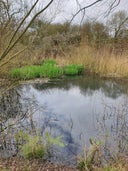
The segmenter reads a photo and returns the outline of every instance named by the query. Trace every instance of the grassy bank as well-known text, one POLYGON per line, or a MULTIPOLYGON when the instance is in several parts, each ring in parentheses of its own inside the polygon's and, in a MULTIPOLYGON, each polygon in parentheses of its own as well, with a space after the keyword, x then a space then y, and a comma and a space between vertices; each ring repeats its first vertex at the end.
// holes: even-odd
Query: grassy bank
MULTIPOLYGON (((14 78, 20 77, 18 78, 22 79, 24 78, 27 79, 50 77, 49 78, 59 77, 63 75, 72 75, 79 74, 81 69, 73 65, 79 65, 79 66, 83 65, 86 70, 85 72, 86 74, 86 71, 99 75, 101 77, 106 77, 123 78, 127 78, 128 76, 128 54, 124 53, 119 55, 112 53, 111 53, 105 49, 101 49, 101 51, 99 51, 84 45, 79 46, 81 47, 72 48, 68 54, 67 52, 63 58, 59 56, 56 57, 55 61, 57 61, 57 66, 56 64, 52 65, 46 64, 41 64, 44 59, 40 60, 34 58, 34 60, 31 59, 30 63, 26 61, 26 65, 25 62, 21 66, 27 65, 27 67, 23 67, 18 69, 14 69, 11 75, 14 78), (35 65, 37 63, 40 65, 35 65), (73 66, 68 66, 68 65, 72 65, 73 66)), ((15 68, 15 65, 12 67, 15 68)))
POLYGON ((68 65, 72 65, 76 64, 80 65, 82 64, 86 70, 87 71, 91 73, 95 73, 101 77, 117 77, 124 78, 128 76, 128 52, 118 53, 113 52, 115 51, 110 51, 110 48, 105 47, 98 50, 95 49, 83 43, 83 45, 81 42, 81 45, 76 47, 71 47, 69 51, 65 52, 63 52, 63 56, 62 56, 58 54, 56 57, 57 64, 58 65, 54 64, 50 67, 46 63, 44 67, 41 62, 48 58, 52 58, 53 60, 53 56, 44 57, 41 53, 41 49, 37 49, 31 50, 31 53, 26 50, 21 54, 17 55, 16 58, 12 59, 8 65, 4 66, 0 69, 0 76, 2 77, 7 75, 9 71, 15 68, 19 68, 19 70, 15 70, 13 74, 12 74, 15 78, 19 73, 19 77, 22 77, 25 73, 26 77, 26 79, 30 78, 31 79, 36 77, 40 78, 45 77, 55 77, 51 74, 54 73, 56 78, 57 77, 63 74, 64 70, 62 71, 63 68, 68 65), (45 70, 45 75, 44 72, 41 72, 42 69, 45 70), (20 68, 24 68, 24 72, 22 69, 22 72, 20 68), (50 69, 54 66, 54 70, 50 69), (31 72, 34 69, 35 73, 31 72), (26 71, 28 74, 26 76, 26 71), (30 66, 28 67, 25 66, 30 66))

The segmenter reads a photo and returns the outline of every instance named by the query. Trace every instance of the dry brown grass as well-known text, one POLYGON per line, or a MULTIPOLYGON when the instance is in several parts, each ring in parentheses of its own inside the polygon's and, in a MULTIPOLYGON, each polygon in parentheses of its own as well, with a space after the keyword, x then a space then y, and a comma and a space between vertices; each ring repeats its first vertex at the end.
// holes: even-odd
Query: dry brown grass
POLYGON ((75 63, 82 64, 91 72, 93 72, 99 74, 100 76, 113 77, 127 77, 128 75, 128 53, 119 54, 111 53, 108 50, 104 49, 96 50, 86 45, 82 44, 80 47, 72 48, 70 52, 66 54, 65 60, 58 59, 58 61, 61 65, 75 63))
POLYGON ((72 168, 65 166, 53 164, 47 161, 47 162, 40 159, 34 159, 30 160, 22 158, 11 158, 7 159, 0 159, 0 171, 78 171, 76 168, 72 168))
MULTIPOLYGON (((79 171, 76 167, 72 168, 68 166, 54 164, 50 162, 46 161, 44 161, 41 159, 32 159, 30 160, 22 158, 18 158, 12 157, 13 158, 4 159, 0 159, 0 171, 79 171)), ((103 168, 97 167, 93 167, 93 171, 128 171, 128 162, 126 157, 123 157, 119 160, 118 160, 111 164, 106 166, 103 168)), ((88 170, 82 170, 85 171, 90 171, 88 170)))
MULTIPOLYGON (((57 55, 56 59, 58 63, 60 66, 64 66, 67 64, 74 64, 72 63, 78 64, 82 64, 86 67, 89 72, 95 73, 102 77, 127 77, 128 75, 128 52, 124 52, 123 54, 116 54, 113 52, 110 53, 109 49, 103 48, 99 49, 101 50, 97 50, 84 44, 82 44, 78 47, 74 47, 70 48, 70 51, 66 52, 64 52, 64 56, 57 55)), ((6 74, 11 68, 16 67, 21 67, 25 65, 27 65, 40 64, 44 59, 43 53, 42 49, 30 48, 29 49, 25 49, 22 53, 18 54, 15 58, 9 61, 8 65, 3 66, 5 67, 0 68, 1 71, 6 74)), ((20 49, 26 48, 21 45, 18 45, 15 50, 16 52, 20 49)), ((14 54, 14 50, 12 53, 14 54)))

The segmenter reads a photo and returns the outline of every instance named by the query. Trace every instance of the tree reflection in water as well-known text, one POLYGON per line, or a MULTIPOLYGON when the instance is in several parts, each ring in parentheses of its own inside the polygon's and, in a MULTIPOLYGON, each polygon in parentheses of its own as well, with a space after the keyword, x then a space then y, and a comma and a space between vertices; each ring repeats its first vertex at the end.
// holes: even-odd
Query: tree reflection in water
POLYGON ((113 106, 115 105, 106 105, 105 108, 104 113, 103 115, 99 117, 98 115, 97 119, 97 123, 98 133, 100 134, 99 138, 100 138, 103 145, 104 156, 114 158, 116 153, 116 155, 121 154, 127 154, 128 150, 128 111, 128 98, 125 98, 120 104, 113 106), (109 155, 106 155, 107 154, 109 155))
POLYGON ((28 110, 23 108, 23 103, 22 105, 20 93, 18 89, 11 89, 10 91, 6 91, 6 93, 2 94, 0 97, 0 151, 1 151, 0 153, 3 157, 13 155, 17 153, 17 147, 16 143, 14 139, 15 134, 17 133, 20 127, 22 127, 21 121, 22 123, 24 119, 25 119, 28 113, 28 110))
POLYGON ((1 134, 0 138, 1 148, 1 152, 6 151, 5 156, 17 154, 18 150, 17 145, 15 139, 15 135, 18 131, 22 130, 27 133, 34 134, 34 130, 38 130, 38 132, 41 136, 45 137, 45 133, 48 131, 52 136, 56 137, 61 135, 63 140, 66 144, 64 148, 55 147, 51 149, 53 154, 51 157, 53 161, 56 161, 57 156, 63 162, 70 159, 71 163, 75 161, 76 155, 83 151, 84 145, 84 141, 94 136, 102 141, 105 154, 108 154, 108 156, 112 156, 112 151, 110 147, 114 146, 115 152, 124 152, 127 150, 128 134, 127 130, 128 126, 127 119, 128 121, 127 88, 127 84, 122 84, 115 81, 109 80, 103 80, 95 78, 89 77, 81 77, 80 77, 60 79, 61 80, 52 80, 49 82, 44 84, 38 83, 40 84, 23 85, 6 93, 6 95, 0 97, 0 128, 1 134))

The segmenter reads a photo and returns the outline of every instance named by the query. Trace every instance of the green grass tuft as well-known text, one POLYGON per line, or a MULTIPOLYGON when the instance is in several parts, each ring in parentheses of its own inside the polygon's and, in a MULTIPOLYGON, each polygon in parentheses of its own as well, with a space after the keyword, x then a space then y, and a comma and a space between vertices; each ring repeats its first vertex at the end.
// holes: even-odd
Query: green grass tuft
POLYGON ((57 66, 53 66, 50 64, 51 65, 47 64, 46 66, 46 64, 42 66, 42 69, 40 73, 40 77, 44 77, 45 78, 46 77, 51 78, 55 78, 59 77, 63 75, 63 71, 62 68, 61 68, 57 66))
POLYGON ((54 60, 49 58, 50 59, 45 59, 43 63, 43 65, 50 65, 54 66, 58 63, 54 60))
POLYGON ((22 146, 21 151, 24 157, 27 158, 44 158, 45 152, 44 148, 43 147, 43 141, 41 137, 37 136, 29 136, 28 139, 28 141, 22 146))
POLYGON ((56 61, 51 59, 48 59, 44 61, 42 65, 29 66, 21 67, 23 68, 18 68, 11 70, 10 75, 12 78, 19 79, 23 79, 25 80, 37 78, 58 78, 62 76, 63 74, 68 75, 78 75, 82 73, 83 69, 84 69, 82 65, 72 64, 74 65, 69 65, 64 68, 64 70, 60 67, 56 65, 56 61))
POLYGON ((17 79, 31 79, 40 77, 40 72, 42 71, 42 67, 40 66, 26 66, 22 68, 17 68, 12 70, 10 73, 11 77, 17 79))
POLYGON ((63 71, 61 67, 59 67, 56 65, 56 61, 49 59, 50 60, 45 60, 43 64, 39 66, 38 65, 36 66, 26 66, 22 68, 18 68, 14 69, 10 72, 10 76, 13 78, 18 79, 23 79, 28 80, 26 79, 40 78, 44 77, 53 78, 59 77, 63 75, 63 71))
POLYGON ((68 65, 66 66, 64 71, 65 73, 65 75, 77 75, 81 74, 84 68, 82 65, 72 64, 73 65, 68 65))

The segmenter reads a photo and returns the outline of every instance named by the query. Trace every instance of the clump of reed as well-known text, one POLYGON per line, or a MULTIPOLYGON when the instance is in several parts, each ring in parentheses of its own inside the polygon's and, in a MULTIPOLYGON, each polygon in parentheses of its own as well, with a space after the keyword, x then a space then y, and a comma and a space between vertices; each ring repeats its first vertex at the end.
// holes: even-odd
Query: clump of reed
MULTIPOLYGON (((89 72, 95 73, 102 77, 127 77, 128 75, 128 56, 127 51, 125 54, 125 52, 121 54, 116 54, 113 52, 109 53, 111 52, 106 48, 102 48, 104 49, 97 50, 89 46, 82 44, 81 46, 77 47, 71 49, 70 53, 67 53, 65 59, 66 60, 62 63, 71 64, 83 64, 87 68, 89 72)), ((59 61, 60 63, 62 62, 60 61, 59 61)))

